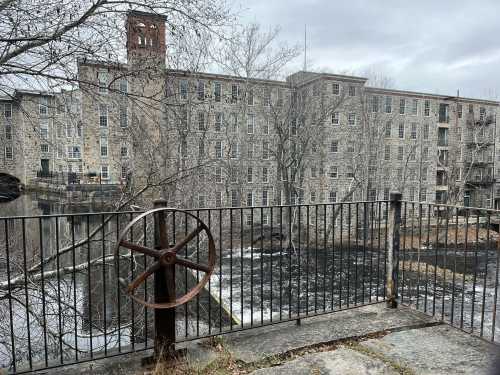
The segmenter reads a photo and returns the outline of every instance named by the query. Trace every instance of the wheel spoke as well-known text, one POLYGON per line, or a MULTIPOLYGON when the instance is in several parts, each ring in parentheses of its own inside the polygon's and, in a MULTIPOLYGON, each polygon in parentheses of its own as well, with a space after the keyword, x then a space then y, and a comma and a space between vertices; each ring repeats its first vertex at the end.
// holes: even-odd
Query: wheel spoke
POLYGON ((162 254, 156 250, 146 247, 139 245, 123 240, 119 242, 121 247, 122 246, 129 249, 143 254, 148 255, 155 258, 159 258, 162 254))
POLYGON ((202 264, 196 263, 184 258, 178 257, 176 257, 176 264, 182 265, 192 269, 202 271, 207 273, 211 272, 209 266, 202 264))
POLYGON ((198 226, 198 227, 183 239, 179 242, 172 248, 170 250, 174 252, 178 252, 181 249, 188 243, 204 229, 204 227, 202 226, 198 226))
POLYGON ((128 288, 128 292, 129 294, 133 293, 136 288, 142 283, 146 280, 147 276, 148 277, 155 272, 160 269, 161 265, 159 261, 157 261, 146 270, 139 275, 129 284, 128 288))

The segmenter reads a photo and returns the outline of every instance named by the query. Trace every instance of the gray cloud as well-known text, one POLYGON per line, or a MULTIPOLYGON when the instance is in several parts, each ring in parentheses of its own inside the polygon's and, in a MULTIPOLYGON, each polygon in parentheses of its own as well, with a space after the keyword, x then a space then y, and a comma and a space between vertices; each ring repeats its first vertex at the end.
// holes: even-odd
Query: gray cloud
MULTIPOLYGON (((282 28, 282 39, 292 43, 303 43, 304 23, 308 26, 308 67, 340 72, 360 72, 372 70, 391 76, 396 84, 396 88, 454 94, 459 88, 462 95, 481 97, 494 95, 500 85, 500 75, 496 73, 500 65, 500 45, 498 39, 500 24, 497 19, 500 9, 500 0, 420 0, 411 3, 393 0, 352 0, 348 1, 330 0, 253 0, 241 6, 245 9, 242 16, 245 22, 257 21, 265 26, 279 24, 282 28)), ((297 70, 302 67, 302 57, 296 63, 297 70)))

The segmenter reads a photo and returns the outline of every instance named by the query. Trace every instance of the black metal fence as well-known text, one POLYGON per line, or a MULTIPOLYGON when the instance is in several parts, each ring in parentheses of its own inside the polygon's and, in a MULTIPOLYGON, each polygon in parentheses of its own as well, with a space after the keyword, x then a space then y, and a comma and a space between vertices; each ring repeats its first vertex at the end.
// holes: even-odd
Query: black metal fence
MULTIPOLYGON (((498 341, 495 331, 498 277, 497 233, 492 231, 494 211, 457 208, 421 203, 379 201, 308 205, 202 209, 189 211, 208 225, 215 239, 217 250, 217 263, 215 271, 204 290, 188 303, 176 309, 176 341, 184 341, 293 320, 386 301, 388 268, 394 268, 399 300, 491 341, 498 341), (401 222, 398 248, 393 241, 394 208, 401 204, 401 222), (391 253, 395 250, 395 262, 391 263, 391 253)), ((0 218, 0 338, 0 365, 15 373, 43 369, 151 348, 153 344, 154 330, 153 312, 120 292, 118 277, 133 279, 151 265, 151 260, 136 253, 123 253, 117 265, 113 260, 113 252, 119 233, 139 212, 14 217, 0 218)), ((192 231, 198 223, 188 215, 178 212, 168 216, 169 237, 174 242, 192 231)), ((128 241, 152 247, 154 241, 153 217, 144 217, 130 232, 128 241)), ((207 256, 207 237, 200 234, 179 252, 185 258, 201 263, 207 256)), ((203 272, 179 267, 176 271, 177 295, 183 295, 203 277, 203 272)), ((147 280, 138 288, 137 297, 149 300, 153 294, 153 282, 147 280)))

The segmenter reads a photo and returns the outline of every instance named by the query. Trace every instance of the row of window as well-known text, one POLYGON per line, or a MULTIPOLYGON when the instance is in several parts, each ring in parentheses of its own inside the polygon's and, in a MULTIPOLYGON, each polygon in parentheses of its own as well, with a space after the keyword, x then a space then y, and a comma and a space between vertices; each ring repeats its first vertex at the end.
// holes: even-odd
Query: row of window
MULTIPOLYGON (((106 104, 99 104, 99 124, 101 128, 107 128, 108 126, 108 105, 106 104)), ((127 105, 124 104, 119 106, 119 123, 121 128, 125 128, 128 127, 128 109, 127 105)))

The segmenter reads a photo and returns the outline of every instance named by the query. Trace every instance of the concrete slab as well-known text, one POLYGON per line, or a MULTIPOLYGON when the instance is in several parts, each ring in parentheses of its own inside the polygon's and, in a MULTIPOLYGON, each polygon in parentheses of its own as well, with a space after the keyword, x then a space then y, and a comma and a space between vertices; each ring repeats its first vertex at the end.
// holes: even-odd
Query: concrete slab
POLYGON ((381 354, 386 358, 411 368, 415 374, 427 375, 452 374, 493 374, 492 369, 493 363, 499 354, 496 347, 489 343, 447 325, 409 330, 391 333, 381 338, 364 341, 359 343, 364 347, 381 354))
POLYGON ((342 339, 357 337, 388 330, 395 330, 415 326, 423 326, 435 322, 432 318, 420 312, 406 308, 392 309, 386 308, 384 304, 376 304, 312 318, 303 319, 300 327, 293 322, 258 328, 229 335, 224 338, 225 345, 235 358, 247 363, 255 362, 270 356, 284 353, 316 344, 327 343, 342 339))
POLYGON ((357 375, 361 374, 372 375, 395 375, 400 373, 380 360, 372 358, 369 356, 347 348, 342 347, 334 351, 309 354, 291 361, 279 366, 257 370, 251 373, 253 375, 308 375, 312 374, 319 375, 335 374, 350 375, 357 375))

